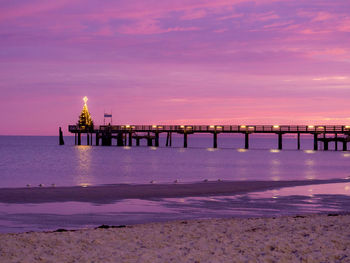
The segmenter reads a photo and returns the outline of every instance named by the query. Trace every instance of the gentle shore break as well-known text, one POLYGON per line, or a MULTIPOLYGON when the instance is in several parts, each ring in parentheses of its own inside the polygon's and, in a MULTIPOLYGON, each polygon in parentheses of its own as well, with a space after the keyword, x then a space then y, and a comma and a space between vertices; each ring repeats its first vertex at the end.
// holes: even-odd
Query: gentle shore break
POLYGON ((0 262, 350 262, 350 215, 325 214, 327 215, 320 215, 294 216, 271 218, 194 220, 144 224, 140 225, 70 231, 48 232, 33 232, 17 234, 0 234, 0 262))

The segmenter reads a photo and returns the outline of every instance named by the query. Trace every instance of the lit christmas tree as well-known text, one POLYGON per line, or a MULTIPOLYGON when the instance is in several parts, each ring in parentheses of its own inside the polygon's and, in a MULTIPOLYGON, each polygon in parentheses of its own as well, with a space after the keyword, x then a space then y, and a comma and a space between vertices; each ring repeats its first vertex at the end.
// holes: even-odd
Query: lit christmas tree
POLYGON ((92 119, 88 110, 87 103, 88 98, 86 96, 83 98, 84 104, 83 109, 79 117, 78 126, 81 128, 79 129, 86 130, 84 129, 88 130, 93 128, 93 123, 92 119))

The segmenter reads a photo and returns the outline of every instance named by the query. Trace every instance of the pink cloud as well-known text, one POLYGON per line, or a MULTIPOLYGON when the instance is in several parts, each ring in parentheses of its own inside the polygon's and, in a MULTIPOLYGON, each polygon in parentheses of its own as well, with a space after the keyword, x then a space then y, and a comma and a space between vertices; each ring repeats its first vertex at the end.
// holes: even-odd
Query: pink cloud
MULTIPOLYGON (((36 1, 26 2, 23 4, 18 4, 13 7, 7 8, 2 8, 0 11, 0 21, 10 19, 16 19, 22 17, 29 17, 35 15, 36 15, 61 8, 70 4, 72 4, 72 1, 68 0, 51 1, 45 2, 34 0, 36 1)), ((75 0, 75 3, 79 1, 75 0)))
POLYGON ((311 20, 314 22, 325 21, 331 19, 335 18, 333 17, 335 16, 327 12, 318 12, 315 17, 311 20))
POLYGON ((208 14, 207 13, 205 10, 201 9, 200 10, 196 10, 186 11, 184 15, 181 16, 181 19, 184 20, 190 20, 199 19, 204 17, 208 14))
POLYGON ((130 25, 122 26, 118 28, 118 32, 125 34, 141 34, 141 35, 166 33, 170 32, 189 31, 199 30, 199 28, 197 27, 174 27, 162 28, 159 24, 159 22, 153 19, 146 19, 139 21, 130 25))
POLYGON ((350 32, 350 17, 347 17, 347 18, 340 22, 340 23, 337 28, 340 31, 346 32, 350 32))

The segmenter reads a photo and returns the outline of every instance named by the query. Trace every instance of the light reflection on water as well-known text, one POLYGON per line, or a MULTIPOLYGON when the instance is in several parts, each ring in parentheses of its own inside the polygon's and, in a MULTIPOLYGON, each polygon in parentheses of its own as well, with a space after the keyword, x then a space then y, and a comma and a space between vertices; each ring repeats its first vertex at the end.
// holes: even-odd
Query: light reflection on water
POLYGON ((92 156, 91 155, 92 147, 90 146, 77 146, 73 149, 75 149, 75 153, 77 157, 77 161, 76 172, 74 177, 75 181, 75 184, 78 185, 86 187, 86 186, 93 185, 95 180, 93 175, 91 172, 91 161, 92 156))
MULTIPOLYGON (((196 182, 206 180, 216 180, 220 179, 234 181, 251 180, 295 180, 344 178, 350 176, 349 153, 329 151, 330 152, 307 150, 300 151, 294 150, 288 150, 288 146, 296 148, 295 139, 285 138, 284 145, 287 149, 281 151, 270 148, 276 144, 276 138, 252 138, 252 149, 256 145, 265 149, 247 150, 242 148, 243 138, 231 138, 219 137, 219 143, 227 148, 207 148, 211 143, 211 139, 194 136, 190 138, 191 143, 189 148, 164 148, 164 137, 160 142, 161 147, 118 147, 74 146, 74 138, 66 138, 66 146, 57 146, 57 137, 24 137, 19 140, 14 137, 0 136, 0 187, 23 187, 28 184, 35 186, 42 184, 46 185, 67 186, 86 184, 93 185, 124 183, 147 183, 154 181, 161 183, 172 182, 177 179, 181 182, 196 182)), ((182 137, 173 137, 174 146, 181 147, 182 137)), ((303 142, 313 147, 312 138, 303 142)))

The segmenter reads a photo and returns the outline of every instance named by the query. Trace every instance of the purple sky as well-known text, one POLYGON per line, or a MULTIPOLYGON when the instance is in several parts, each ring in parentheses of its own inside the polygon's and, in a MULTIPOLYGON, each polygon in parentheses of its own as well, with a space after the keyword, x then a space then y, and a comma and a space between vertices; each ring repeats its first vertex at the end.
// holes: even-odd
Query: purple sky
POLYGON ((88 96, 89 109, 96 124, 102 124, 104 110, 113 112, 113 123, 118 124, 333 124, 350 124, 350 0, 259 0, 255 1, 237 0, 166 0, 158 1, 62 0, 48 1, 0 0, 0 134, 57 134, 58 126, 63 126, 66 135, 66 125, 76 123, 83 104, 82 97, 88 96))

